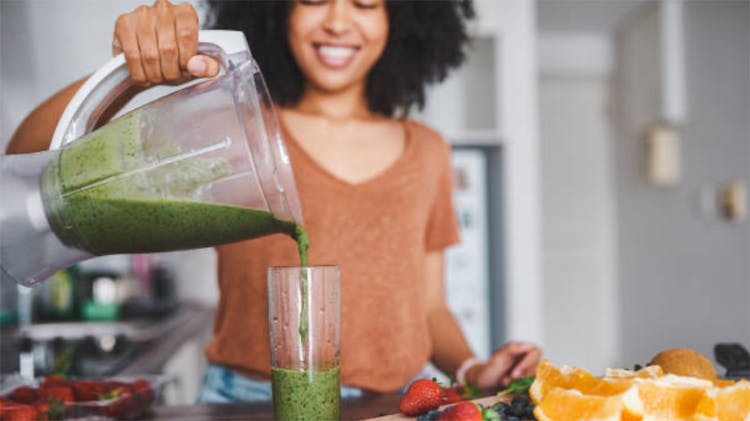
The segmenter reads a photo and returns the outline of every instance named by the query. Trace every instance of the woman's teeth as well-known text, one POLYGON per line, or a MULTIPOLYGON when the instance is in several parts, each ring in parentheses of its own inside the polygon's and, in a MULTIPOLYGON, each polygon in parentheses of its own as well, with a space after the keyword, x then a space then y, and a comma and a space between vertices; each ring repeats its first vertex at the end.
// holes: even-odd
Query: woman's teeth
POLYGON ((323 60, 332 64, 342 64, 346 62, 353 56, 357 48, 349 47, 319 46, 318 50, 323 60))

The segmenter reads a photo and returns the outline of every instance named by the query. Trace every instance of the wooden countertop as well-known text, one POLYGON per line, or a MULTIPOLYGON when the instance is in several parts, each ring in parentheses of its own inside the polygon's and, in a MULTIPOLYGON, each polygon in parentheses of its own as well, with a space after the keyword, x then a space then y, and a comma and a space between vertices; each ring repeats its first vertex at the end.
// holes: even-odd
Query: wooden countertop
MULTIPOLYGON (((269 402, 262 403, 237 403, 155 407, 150 413, 147 419, 154 420, 206 421, 273 420, 273 405, 269 402)), ((395 394, 386 394, 342 401, 341 416, 342 421, 374 419, 381 421, 415 420, 399 414, 399 404, 401 395, 395 394)), ((510 397, 499 398, 491 396, 474 400, 486 406, 503 399, 508 401, 510 397)))
MULTIPOLYGON (((214 420, 273 420, 273 406, 271 402, 264 402, 260 403, 240 403, 173 406, 154 407, 148 419, 159 420, 203 421, 214 420)), ((355 399, 342 400, 341 416, 342 420, 358 420, 372 418, 397 413, 401 395, 395 394, 378 395, 355 399)))

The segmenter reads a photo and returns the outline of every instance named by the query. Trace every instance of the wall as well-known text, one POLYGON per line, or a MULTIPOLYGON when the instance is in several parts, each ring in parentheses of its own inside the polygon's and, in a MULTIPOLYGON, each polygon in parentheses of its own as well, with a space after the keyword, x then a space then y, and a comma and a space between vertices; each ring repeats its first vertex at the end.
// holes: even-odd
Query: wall
POLYGON ((554 362, 575 365, 600 373, 607 367, 612 367, 617 358, 616 301, 614 189, 611 150, 612 139, 609 117, 609 73, 611 69, 611 39, 604 34, 584 33, 543 33, 540 39, 540 139, 542 195, 543 271, 545 356, 554 362))
POLYGON ((142 3, 134 0, 111 1, 83 0, 47 0, 25 1, 12 0, 0 2, 0 68, 2 93, 0 107, 0 145, 3 149, 16 127, 31 110, 50 95, 72 82, 93 71, 111 57, 112 34, 116 17, 142 3))
POLYGON ((685 1, 684 6, 685 49, 687 92, 687 118, 682 128, 682 180, 673 188, 656 188, 646 183, 640 175, 643 153, 641 137, 647 125, 659 117, 661 100, 656 78, 659 74, 658 7, 653 4, 624 25, 618 35, 617 119, 617 140, 614 147, 618 219, 619 293, 621 301, 621 367, 646 362, 659 349, 688 346, 710 356, 714 343, 722 341, 750 342, 750 232, 747 221, 737 224, 722 220, 716 212, 713 196, 722 184, 733 179, 750 179, 750 105, 750 34, 749 3, 732 1, 685 1), (710 199, 708 208, 698 206, 701 197, 710 199))
POLYGON ((541 145, 542 173, 543 266, 545 317, 545 355, 556 362, 576 365, 597 372, 612 366, 616 358, 615 288, 616 284, 614 243, 613 184, 610 153, 611 141, 609 122, 605 113, 608 97, 608 79, 604 76, 542 76, 540 86, 541 145))

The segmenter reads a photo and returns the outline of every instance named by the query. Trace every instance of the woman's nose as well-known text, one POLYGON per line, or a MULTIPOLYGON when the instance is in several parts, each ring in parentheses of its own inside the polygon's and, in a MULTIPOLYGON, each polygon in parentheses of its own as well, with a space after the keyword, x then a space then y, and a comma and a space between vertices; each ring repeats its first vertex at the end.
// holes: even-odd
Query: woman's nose
POLYGON ((324 23, 324 29, 334 35, 341 35, 350 29, 351 25, 351 13, 350 0, 334 0, 329 3, 328 11, 324 23))

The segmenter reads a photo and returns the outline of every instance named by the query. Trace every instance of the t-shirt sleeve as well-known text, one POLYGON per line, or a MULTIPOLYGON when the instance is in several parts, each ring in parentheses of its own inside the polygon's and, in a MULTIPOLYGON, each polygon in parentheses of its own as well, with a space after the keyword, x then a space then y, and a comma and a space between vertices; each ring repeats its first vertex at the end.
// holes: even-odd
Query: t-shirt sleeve
POLYGON ((430 217, 427 225, 426 240, 426 251, 436 251, 441 250, 460 241, 457 218, 453 203, 452 184, 453 173, 450 152, 450 146, 446 143, 442 143, 439 162, 437 190, 430 213, 430 217))

